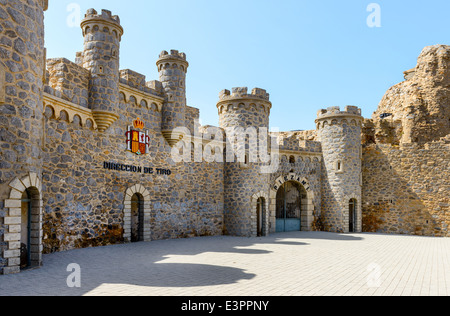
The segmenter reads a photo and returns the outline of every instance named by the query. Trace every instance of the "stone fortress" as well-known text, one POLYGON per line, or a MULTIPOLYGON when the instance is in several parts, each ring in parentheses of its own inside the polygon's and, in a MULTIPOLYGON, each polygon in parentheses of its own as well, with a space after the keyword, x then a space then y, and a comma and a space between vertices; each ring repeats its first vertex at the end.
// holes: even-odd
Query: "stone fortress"
POLYGON ((315 131, 268 132, 270 112, 282 105, 272 106, 269 94, 263 89, 234 88, 220 92, 218 101, 219 127, 198 125, 199 110, 187 105, 185 86, 189 65, 186 55, 175 50, 162 52, 156 62, 160 80, 149 81, 136 71, 120 69, 120 43, 124 32, 119 17, 106 10, 99 12, 89 9, 81 25, 85 46, 73 62, 65 58, 47 59, 44 44, 44 13, 48 5, 48 0, 8 0, 0 3, 0 245, 0 273, 7 274, 42 265, 42 255, 58 251, 128 242, 215 235, 262 236, 285 231, 374 232, 449 237, 450 212, 450 46, 440 45, 424 48, 415 68, 405 73, 405 81, 391 88, 383 98, 377 111, 371 119, 364 119, 358 107, 331 107, 318 112, 315 131), (268 141, 262 151, 261 141, 244 132, 243 143, 229 142, 240 128, 250 132, 253 127, 268 141), (255 146, 270 157, 271 161, 251 160, 250 149, 255 146), (192 158, 178 162, 173 159, 174 149, 192 158), (238 152, 239 146, 244 150, 242 159, 226 159, 238 152), (269 164, 276 165, 270 172, 261 172, 269 164), (205 152, 216 158, 208 160, 205 152))

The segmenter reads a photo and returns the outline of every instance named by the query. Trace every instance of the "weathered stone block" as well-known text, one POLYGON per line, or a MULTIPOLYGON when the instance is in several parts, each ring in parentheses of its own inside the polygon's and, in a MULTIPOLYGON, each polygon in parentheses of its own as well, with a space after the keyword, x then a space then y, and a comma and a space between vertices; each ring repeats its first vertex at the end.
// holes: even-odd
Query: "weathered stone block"
POLYGON ((20 233, 21 231, 21 225, 9 225, 9 233, 20 233))
POLYGON ((20 257, 20 250, 5 250, 4 253, 4 258, 6 259, 11 258, 20 257))
POLYGON ((8 213, 10 217, 20 217, 21 215, 21 208, 9 208, 9 212, 8 213))
POLYGON ((9 184, 10 187, 15 189, 20 192, 24 192, 26 189, 26 188, 20 180, 16 178, 9 184))
POLYGON ((10 241, 8 244, 8 246, 9 250, 13 250, 20 249, 21 245, 21 242, 19 241, 10 241))
POLYGON ((4 236, 4 241, 17 241, 21 239, 21 235, 17 233, 5 233, 4 236))
POLYGON ((21 224, 21 217, 6 217, 4 220, 5 225, 17 225, 21 224))
POLYGON ((15 274, 20 273, 20 266, 10 266, 12 267, 7 267, 3 268, 3 274, 6 275, 15 274))

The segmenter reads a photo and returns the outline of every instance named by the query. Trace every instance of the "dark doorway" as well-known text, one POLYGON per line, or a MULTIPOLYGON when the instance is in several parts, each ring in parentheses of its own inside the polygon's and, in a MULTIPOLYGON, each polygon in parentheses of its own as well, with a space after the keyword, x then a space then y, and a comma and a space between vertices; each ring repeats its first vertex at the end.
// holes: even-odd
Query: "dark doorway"
POLYGON ((258 199, 257 204, 257 236, 260 237, 265 236, 265 219, 266 215, 265 204, 265 199, 261 197, 261 198, 258 199))
POLYGON ((143 197, 137 193, 132 196, 131 203, 131 242, 136 242, 143 241, 143 237, 144 231, 143 226, 144 222, 143 201, 143 197))
POLYGON ((23 269, 29 268, 31 265, 31 220, 32 204, 31 195, 28 190, 25 190, 22 195, 21 204, 21 237, 20 260, 20 268, 23 269))
POLYGON ((357 203, 356 199, 351 199, 349 203, 349 232, 352 233, 356 232, 356 213, 357 203))

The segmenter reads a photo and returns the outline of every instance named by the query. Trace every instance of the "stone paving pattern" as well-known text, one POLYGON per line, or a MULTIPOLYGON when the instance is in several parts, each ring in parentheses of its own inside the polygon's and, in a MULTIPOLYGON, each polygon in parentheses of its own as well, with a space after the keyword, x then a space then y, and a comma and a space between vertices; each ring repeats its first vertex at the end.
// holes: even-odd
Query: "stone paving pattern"
POLYGON ((25 271, 21 274, 0 276, 0 295, 31 295, 98 296, 109 295, 129 296, 313 296, 317 295, 336 296, 411 296, 450 295, 450 239, 444 238, 376 234, 338 234, 318 232, 297 232, 272 235, 264 238, 246 238, 222 236, 148 242, 74 250, 44 256, 44 266, 40 269, 25 271), (78 263, 81 268, 81 288, 69 288, 65 282, 70 273, 65 271, 70 263, 78 263))

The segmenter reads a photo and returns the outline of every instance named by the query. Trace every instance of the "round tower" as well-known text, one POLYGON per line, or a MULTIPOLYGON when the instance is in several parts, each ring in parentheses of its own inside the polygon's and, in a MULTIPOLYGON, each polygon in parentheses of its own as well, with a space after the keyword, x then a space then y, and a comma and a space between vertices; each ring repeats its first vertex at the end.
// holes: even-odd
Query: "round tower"
POLYGON ((175 129, 185 127, 186 99, 186 75, 189 64, 186 59, 186 53, 180 53, 176 50, 171 50, 170 54, 166 51, 162 51, 156 64, 159 72, 160 82, 162 83, 165 94, 165 102, 162 109, 162 125, 161 127, 163 135, 171 147, 175 145, 182 137, 181 133, 176 133, 175 129))
POLYGON ((89 105, 93 112, 99 131, 104 131, 119 118, 116 113, 116 105, 119 99, 119 58, 121 38, 124 32, 118 16, 113 16, 110 11, 104 9, 100 15, 93 9, 89 9, 85 15, 85 19, 81 22, 84 38, 83 67, 91 71, 89 98, 89 105))
POLYGON ((42 171, 44 139, 43 98, 43 83, 45 70, 44 23, 44 13, 48 5, 48 0, 17 0, 15 1, 1 1, 0 8, 2 19, 2 40, 0 58, 0 211, 0 274, 10 274, 20 272, 21 267, 33 267, 40 266, 42 262, 42 171))
POLYGON ((231 93, 227 90, 223 90, 220 94, 220 99, 217 105, 219 116, 220 127, 224 129, 226 134, 225 173, 224 196, 224 220, 226 232, 231 235, 246 236, 268 235, 269 229, 268 195, 269 191, 269 174, 262 173, 262 167, 267 165, 263 158, 260 154, 267 155, 267 146, 261 146, 263 141, 268 141, 269 116, 272 105, 269 99, 269 94, 264 90, 256 88, 249 94, 247 88, 234 88, 231 93))
POLYGON ((325 228, 330 231, 347 233, 350 232, 362 232, 362 213, 361 209, 362 197, 361 189, 362 183, 362 149, 361 142, 362 124, 363 118, 361 114, 361 109, 353 106, 347 106, 343 112, 339 107, 332 107, 318 112, 318 117, 316 121, 319 139, 322 144, 323 160, 324 166, 323 170, 322 197, 322 218, 325 228))

